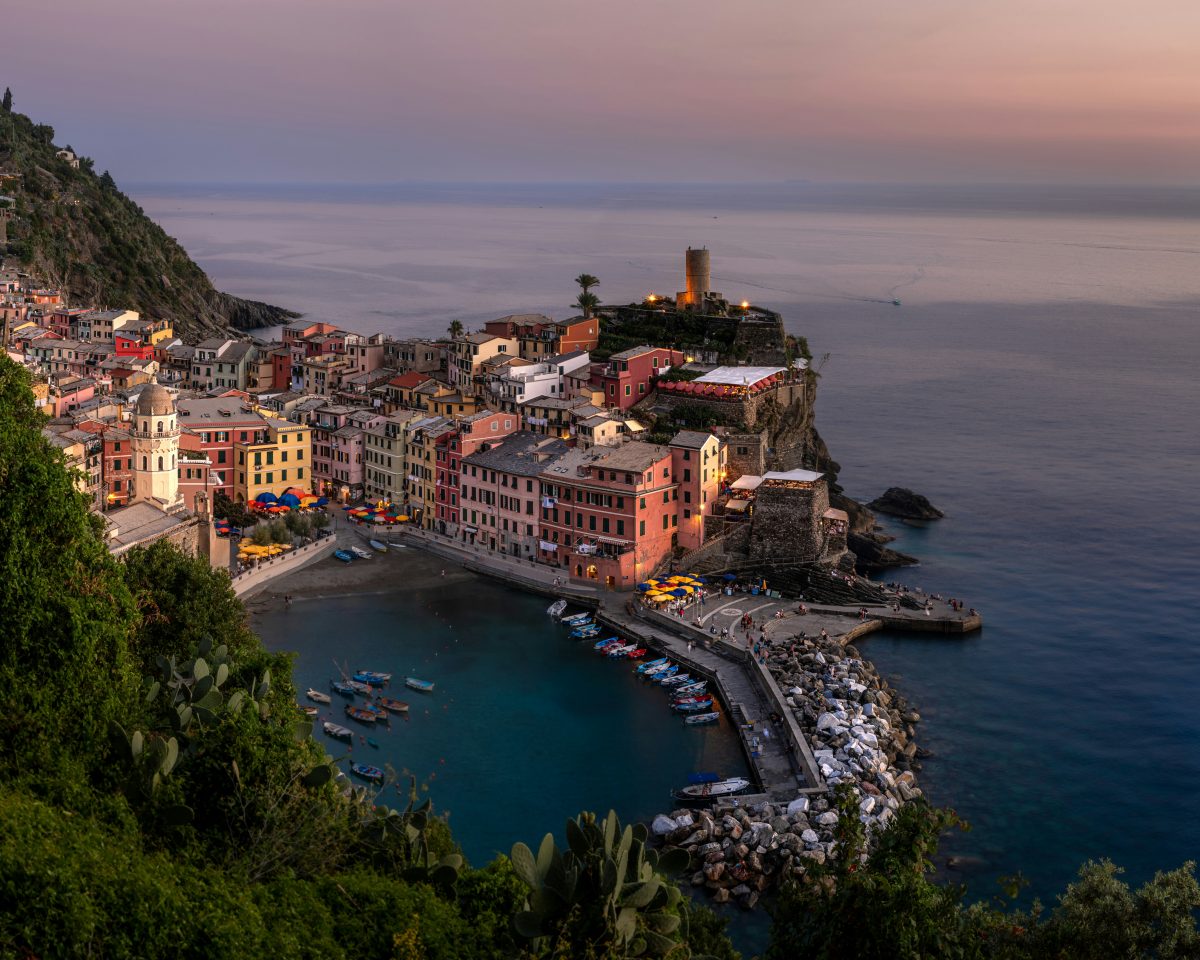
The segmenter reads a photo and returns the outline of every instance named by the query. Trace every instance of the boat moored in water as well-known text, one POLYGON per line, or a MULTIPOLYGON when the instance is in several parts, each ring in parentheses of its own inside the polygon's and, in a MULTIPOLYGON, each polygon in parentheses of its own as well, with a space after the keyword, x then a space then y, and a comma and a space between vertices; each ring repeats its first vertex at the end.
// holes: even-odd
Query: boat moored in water
POLYGON ((686 714, 695 713, 707 712, 711 711, 713 704, 712 698, 708 698, 697 702, 673 703, 670 708, 677 712, 686 714))
POLYGON ((306 696, 310 699, 318 703, 329 704, 331 703, 331 698, 328 694, 318 691, 313 688, 309 688, 306 692, 306 696))
POLYGON ((370 685, 377 686, 383 685, 391 680, 393 674, 374 671, 365 670, 361 670, 353 673, 353 680, 370 685))
POLYGON ((635 673, 643 674, 650 672, 667 664, 668 657, 662 657, 655 660, 642 663, 636 669, 635 673))
POLYGON ((560 622, 569 626, 577 626, 591 621, 593 618, 590 612, 585 611, 575 614, 561 617, 560 622))
POLYGON ((374 715, 379 721, 388 722, 390 717, 389 713, 384 707, 371 703, 364 703, 361 709, 374 715))
POLYGON ((348 681, 339 681, 335 680, 330 683, 331 689, 340 694, 347 696, 353 697, 357 691, 348 681))
POLYGON ((689 725, 699 725, 713 723, 719 721, 720 713, 716 711, 694 714, 685 717, 685 723, 689 725))
POLYGON ((634 644, 618 644, 608 648, 604 651, 606 655, 611 658, 619 658, 626 657, 636 648, 634 644))
POLYGON ((296 703, 297 707, 307 716, 311 718, 316 718, 319 714, 319 709, 315 706, 296 703))
POLYGON ((350 765, 352 773, 361 778, 370 781, 378 783, 382 783, 384 779, 384 772, 379 768, 367 764, 359 763, 354 763, 350 765))
POLYGON ((547 613, 550 617, 557 618, 561 617, 567 607, 567 603, 566 599, 558 599, 547 608, 547 613))
POLYGON ((376 702, 381 706, 391 713, 407 713, 409 709, 409 704, 390 697, 377 697, 376 702))
POLYGON ((323 723, 323 729, 326 734, 340 740, 352 741, 354 735, 352 730, 338 724, 327 721, 323 723))
POLYGON ((592 639, 600 633, 600 627, 594 624, 590 624, 585 626, 574 628, 568 636, 573 639, 592 639))
POLYGON ((703 802, 737 795, 746 791, 751 785, 749 779, 737 777, 720 780, 709 780, 699 783, 693 783, 683 789, 676 791, 674 795, 677 800, 686 801, 699 801, 703 802))
POLYGON ((422 692, 432 692, 434 689, 434 683, 430 681, 424 680, 414 677, 405 677, 405 684, 410 688, 422 692))
POLYGON ((377 719, 376 715, 371 711, 348 704, 345 708, 346 715, 359 722, 364 723, 374 724, 377 719))

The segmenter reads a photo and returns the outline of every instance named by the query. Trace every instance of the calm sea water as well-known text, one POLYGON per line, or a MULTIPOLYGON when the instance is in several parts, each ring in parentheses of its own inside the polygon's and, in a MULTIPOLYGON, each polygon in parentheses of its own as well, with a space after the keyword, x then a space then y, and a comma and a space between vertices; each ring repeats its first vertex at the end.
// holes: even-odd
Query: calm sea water
MULTIPOLYGON (((619 301, 680 288, 684 247, 710 246, 718 290, 773 306, 810 342, 823 376, 817 417, 850 493, 868 499, 894 483, 922 491, 948 514, 923 530, 894 526, 900 548, 921 556, 922 566, 897 573, 905 582, 965 599, 985 612, 986 630, 962 641, 876 636, 863 648, 921 710, 923 743, 937 754, 924 765, 923 784, 936 801, 955 807, 975 828, 949 842, 975 895, 990 896, 994 878, 1021 870, 1043 898, 1062 887, 1086 858, 1112 857, 1138 882, 1200 853, 1200 823, 1190 812, 1200 786, 1199 656, 1193 632, 1200 615, 1199 431, 1200 191, 1145 190, 835 188, 796 184, 752 187, 636 186, 143 189, 138 198, 227 290, 299 309, 368 332, 439 334, 453 318, 476 321, 518 311, 568 315, 574 274, 598 274, 602 298, 619 301)), ((354 625, 363 656, 435 658, 454 700, 438 718, 417 717, 394 737, 420 746, 419 773, 438 773, 437 799, 453 809, 458 830, 473 817, 496 833, 467 839, 474 854, 507 846, 517 814, 564 790, 559 811, 542 810, 550 828, 568 811, 600 802, 583 784, 612 784, 614 805, 631 815, 649 808, 678 773, 661 769, 680 731, 659 728, 620 672, 575 656, 539 629, 537 604, 501 591, 487 604, 444 603, 445 623, 401 594, 343 601, 335 619, 354 625), (500 814, 487 777, 518 769, 528 772, 519 807, 500 814), (554 679, 564 674, 604 701, 605 709, 582 710, 554 679), (500 709, 516 711, 525 732, 494 722, 500 709), (563 773, 548 790, 545 769, 563 773)), ((270 619, 261 626, 274 643, 284 634, 301 649, 300 677, 326 678, 327 641, 293 613, 286 627, 270 619)))

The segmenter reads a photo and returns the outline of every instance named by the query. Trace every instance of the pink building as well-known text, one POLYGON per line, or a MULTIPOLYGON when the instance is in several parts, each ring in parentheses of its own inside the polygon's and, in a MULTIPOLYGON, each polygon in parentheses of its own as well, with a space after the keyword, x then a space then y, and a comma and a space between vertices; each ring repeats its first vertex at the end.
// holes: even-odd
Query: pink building
POLYGON ((459 480, 462 458, 471 455, 483 445, 507 436, 520 427, 520 416, 512 413, 484 411, 455 419, 454 429, 438 436, 435 442, 435 491, 437 500, 436 521, 439 532, 455 535, 460 523, 460 503, 459 480))
POLYGON ((256 411, 245 409, 241 394, 216 398, 182 398, 177 401, 178 420, 181 428, 181 449, 183 449, 183 435, 190 433, 199 437, 198 451, 203 453, 211 462, 211 475, 209 489, 213 496, 219 491, 233 500, 235 492, 234 442, 247 443, 262 442, 267 436, 267 419, 256 411))
POLYGON ((612 355, 605 366, 593 373, 592 384, 604 392, 603 402, 606 407, 626 410, 647 397, 652 390, 654 381, 673 366, 686 362, 686 355, 680 351, 646 345, 629 349, 612 355))
POLYGON ((680 431, 670 442, 673 477, 679 488, 680 522, 678 532, 678 545, 687 550, 697 549, 705 541, 705 520, 716 503, 726 471, 726 451, 724 443, 713 434, 699 431, 680 431))
POLYGON ((325 405, 314 410, 309 421, 312 431, 312 487, 315 492, 345 501, 353 501, 363 497, 365 489, 364 449, 366 429, 382 421, 381 415, 361 408, 342 405, 325 405))

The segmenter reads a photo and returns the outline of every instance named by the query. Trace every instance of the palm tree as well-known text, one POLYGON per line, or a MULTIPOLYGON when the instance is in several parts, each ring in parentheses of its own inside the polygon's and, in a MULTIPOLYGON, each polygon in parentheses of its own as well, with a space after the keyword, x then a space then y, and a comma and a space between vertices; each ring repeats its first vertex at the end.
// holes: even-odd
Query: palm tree
POLYGON ((579 294, 575 304, 582 312, 585 318, 590 318, 594 310, 600 303, 599 298, 594 294, 584 291, 579 294))
POLYGON ((449 323, 448 331, 450 334, 452 339, 458 339, 463 334, 464 328, 462 322, 456 318, 449 323))
POLYGON ((575 283, 580 286, 583 293, 588 293, 590 288, 599 284, 599 279, 593 275, 586 273, 582 273, 575 278, 575 283))

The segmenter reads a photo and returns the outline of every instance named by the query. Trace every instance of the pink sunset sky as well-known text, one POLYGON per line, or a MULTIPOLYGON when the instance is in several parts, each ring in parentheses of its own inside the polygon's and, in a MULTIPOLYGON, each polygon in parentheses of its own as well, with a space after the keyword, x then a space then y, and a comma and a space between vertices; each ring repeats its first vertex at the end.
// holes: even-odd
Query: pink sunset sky
POLYGON ((1200 3, 1190 0, 1036 0, 862 0, 827 3, 779 0, 432 0, 3 0, 0 33, 7 37, 0 77, 14 92, 15 105, 126 181, 660 180, 1103 181, 1195 183, 1200 169, 1200 3))

